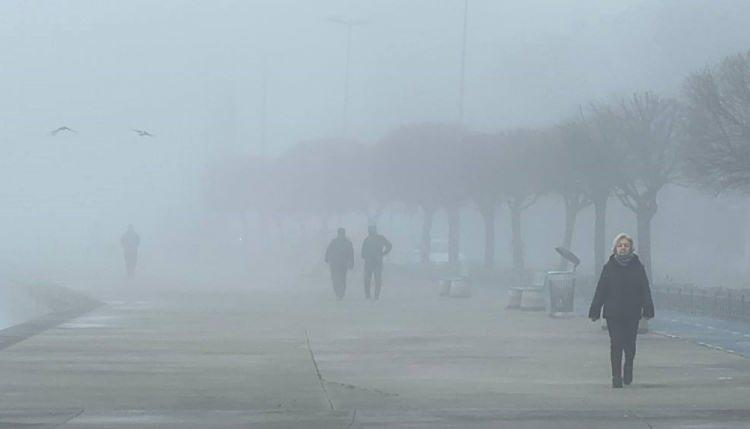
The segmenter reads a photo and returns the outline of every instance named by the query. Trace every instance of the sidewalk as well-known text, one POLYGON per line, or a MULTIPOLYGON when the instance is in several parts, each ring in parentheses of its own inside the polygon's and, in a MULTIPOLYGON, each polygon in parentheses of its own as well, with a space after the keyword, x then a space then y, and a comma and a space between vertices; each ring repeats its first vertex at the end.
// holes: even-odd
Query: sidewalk
POLYGON ((640 337, 634 385, 614 391, 610 386, 607 336, 598 325, 581 318, 557 320, 543 314, 504 310, 505 296, 502 291, 476 290, 472 299, 440 298, 432 285, 387 282, 381 302, 364 302, 358 282, 351 281, 345 302, 335 302, 329 284, 307 282, 296 292, 244 292, 196 291, 107 299, 105 305, 88 314, 0 351, 0 428, 37 424, 41 427, 84 428, 161 428, 250 427, 254 428, 441 427, 543 427, 679 427, 690 421, 694 427, 745 427, 750 419, 750 359, 699 346, 687 341, 651 334, 640 337))

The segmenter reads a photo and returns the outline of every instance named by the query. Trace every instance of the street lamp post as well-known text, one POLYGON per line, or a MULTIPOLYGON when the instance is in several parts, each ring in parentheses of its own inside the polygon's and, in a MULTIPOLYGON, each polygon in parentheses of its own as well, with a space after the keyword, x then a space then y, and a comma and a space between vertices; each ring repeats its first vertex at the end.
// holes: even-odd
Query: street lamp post
MULTIPOLYGON (((464 111, 465 75, 467 28, 468 14, 468 0, 464 0, 464 8, 460 71, 458 110, 458 127, 457 138, 459 145, 463 139, 464 111)), ((449 222, 449 262, 455 271, 460 270, 459 252, 460 240, 460 210, 457 206, 448 210, 449 222)))
POLYGON ((460 127, 463 127, 464 117, 464 96, 465 90, 466 48, 467 34, 468 12, 468 0, 464 0, 464 12, 463 21, 462 38, 461 61, 460 74, 459 97, 459 111, 458 122, 460 127))
POLYGON ((262 66, 261 111, 261 156, 266 159, 267 156, 267 97, 268 75, 268 59, 264 57, 262 66))
POLYGON ((350 69, 351 57, 351 40, 352 28, 353 26, 363 24, 363 21, 358 21, 338 16, 331 16, 327 20, 332 23, 345 26, 346 30, 346 54, 345 67, 344 90, 344 95, 342 111, 342 136, 346 137, 348 132, 348 114, 349 92, 350 69))

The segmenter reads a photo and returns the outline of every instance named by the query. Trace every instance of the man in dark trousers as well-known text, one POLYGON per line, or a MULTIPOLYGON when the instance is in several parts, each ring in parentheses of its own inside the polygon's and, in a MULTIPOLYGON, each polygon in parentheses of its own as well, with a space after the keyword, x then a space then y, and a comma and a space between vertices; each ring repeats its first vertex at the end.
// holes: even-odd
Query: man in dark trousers
POLYGON ((337 237, 331 241, 326 250, 325 257, 325 262, 330 266, 332 285, 338 301, 343 299, 346 288, 346 281, 347 271, 353 268, 354 262, 354 255, 352 242, 346 236, 345 228, 339 228, 337 231, 337 237))
POLYGON ((364 271, 364 282, 366 299, 371 299, 371 283, 373 276, 375 280, 375 286, 374 299, 378 301, 382 285, 383 257, 391 251, 392 245, 385 237, 377 233, 377 227, 373 225, 368 228, 369 235, 365 239, 362 246, 361 254, 365 262, 364 271))
POLYGON ((127 274, 128 278, 133 279, 137 262, 138 248, 140 241, 139 235, 135 231, 133 225, 131 224, 121 238, 121 244, 123 248, 123 253, 125 261, 127 274))

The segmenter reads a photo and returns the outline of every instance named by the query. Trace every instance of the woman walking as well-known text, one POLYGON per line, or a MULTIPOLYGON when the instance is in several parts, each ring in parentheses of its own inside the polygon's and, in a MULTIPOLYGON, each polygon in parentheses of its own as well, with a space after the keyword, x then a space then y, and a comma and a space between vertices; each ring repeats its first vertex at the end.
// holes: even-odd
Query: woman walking
POLYGON ((631 383, 633 379, 633 365, 636 349, 636 339, 640 317, 649 319, 654 317, 654 306, 645 269, 634 252, 633 239, 626 234, 622 233, 616 236, 613 242, 613 253, 603 268, 589 312, 589 317, 593 322, 601 318, 602 306, 604 309, 603 316, 606 320, 610 338, 610 352, 612 372, 612 388, 620 388, 631 383), (622 365, 623 351, 625 356, 624 369, 622 365))

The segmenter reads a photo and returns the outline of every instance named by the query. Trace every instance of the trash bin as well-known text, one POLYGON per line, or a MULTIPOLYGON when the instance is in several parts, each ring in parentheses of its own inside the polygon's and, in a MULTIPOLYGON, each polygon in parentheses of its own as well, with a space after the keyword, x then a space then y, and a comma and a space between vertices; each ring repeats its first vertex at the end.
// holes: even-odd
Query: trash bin
POLYGON ((573 315, 574 311, 575 283, 575 271, 551 271, 547 273, 546 285, 549 291, 550 303, 550 315, 554 317, 569 316, 573 315))
POLYGON ((575 271, 581 260, 571 251, 562 247, 554 248, 558 254, 573 265, 572 271, 548 271, 545 283, 549 291, 550 301, 550 315, 553 317, 569 317, 574 315, 575 281, 575 271))

